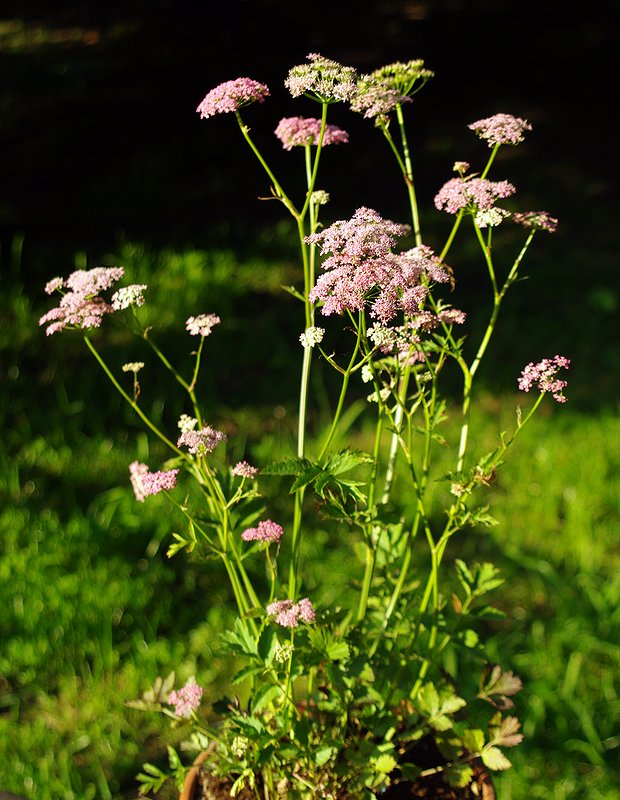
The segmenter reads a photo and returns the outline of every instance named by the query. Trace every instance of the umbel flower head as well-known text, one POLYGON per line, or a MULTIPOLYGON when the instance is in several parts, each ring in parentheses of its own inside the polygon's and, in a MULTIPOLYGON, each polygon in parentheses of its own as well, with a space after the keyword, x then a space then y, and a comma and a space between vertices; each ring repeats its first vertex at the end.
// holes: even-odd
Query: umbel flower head
POLYGON ((270 92, 266 85, 246 77, 242 77, 221 84, 208 92, 196 110, 203 119, 219 114, 234 112, 254 102, 264 102, 265 97, 269 96, 270 92))
POLYGON ((162 491, 173 489, 177 482, 178 469, 164 471, 150 472, 148 465, 134 461, 129 465, 130 475, 130 479, 136 499, 140 502, 144 502, 147 496, 156 495, 162 491))
POLYGON ((489 147, 505 144, 516 145, 523 141, 525 130, 532 130, 532 127, 527 120, 507 114, 499 113, 488 118, 482 119, 468 125, 468 128, 472 130, 482 139, 487 141, 489 147))
POLYGON ((468 209, 475 212, 480 211, 488 211, 493 208, 497 200, 511 196, 516 190, 514 186, 507 181, 492 181, 481 178, 464 178, 460 177, 451 179, 445 183, 434 198, 435 207, 439 210, 444 210, 448 213, 455 214, 462 209, 468 209))
POLYGON ((331 103, 350 100, 354 95, 356 91, 357 74, 354 68, 344 66, 337 62, 316 53, 311 53, 306 57, 310 63, 295 66, 289 72, 284 84, 293 97, 306 95, 320 102, 331 103))
POLYGON ((267 606, 267 612, 268 616, 273 617, 275 622, 282 627, 293 628, 297 627, 301 621, 310 624, 314 622, 316 618, 316 614, 311 602, 308 598, 304 598, 296 604, 289 599, 274 602, 267 606))
POLYGON ((370 304, 370 315, 386 324, 401 311, 409 315, 419 311, 428 294, 428 288, 422 282, 423 278, 445 283, 449 281, 449 272, 429 247, 422 245, 400 254, 393 253, 392 249, 398 238, 409 233, 409 227, 385 220, 374 210, 363 207, 358 209, 350 220, 338 221, 321 232, 308 236, 306 241, 320 245, 322 254, 332 254, 321 264, 324 270, 310 294, 310 300, 323 302, 322 312, 325 316, 346 311, 359 311, 370 304))
POLYGON ((186 330, 192 335, 197 335, 204 338, 210 335, 214 326, 220 324, 221 320, 219 316, 210 312, 209 314, 201 314, 197 316, 191 316, 186 321, 186 330))
POLYGON ((283 527, 269 519, 259 522, 257 528, 248 528, 241 534, 241 538, 245 541, 257 541, 270 543, 275 542, 279 542, 284 532, 283 527))
POLYGON ((168 696, 168 703, 174 706, 174 712, 177 717, 190 718, 200 705, 204 689, 196 683, 195 678, 191 677, 188 681, 182 688, 177 691, 171 691, 168 696))
POLYGON ((177 442, 177 447, 186 446, 191 454, 200 456, 204 456, 214 451, 218 445, 227 439, 226 434, 207 425, 199 430, 189 429, 182 429, 182 432, 177 442))
MULTIPOLYGON (((321 119, 298 117, 282 118, 275 130, 275 135, 281 140, 284 149, 290 151, 295 146, 319 145, 321 126, 321 119)), ((347 132, 334 125, 326 124, 324 132, 322 145, 348 143, 349 139, 347 132)))
POLYGON ((527 229, 534 230, 542 230, 551 233, 555 233, 558 225, 558 219, 553 217, 547 211, 516 212, 512 214, 511 220, 527 229))
POLYGON ((568 385, 566 380, 555 378, 560 369, 568 369, 570 365, 570 360, 563 356, 557 355, 551 358, 547 358, 535 364, 531 362, 525 367, 518 381, 519 389, 528 393, 533 386, 537 386, 540 392, 551 393, 554 399, 560 403, 568 402, 563 393, 564 388, 568 385))
POLYGON ((100 297, 100 292, 108 289, 124 275, 123 267, 97 267, 92 269, 75 271, 65 280, 58 277, 48 282, 45 289, 48 294, 57 291, 68 290, 63 295, 58 307, 52 309, 40 318, 39 325, 47 325, 46 334, 51 335, 66 328, 88 329, 100 326, 105 315, 110 314, 117 309, 100 297))
POLYGON ((435 73, 425 68, 423 60, 413 60, 408 62, 395 62, 380 68, 369 74, 362 75, 358 82, 356 92, 351 102, 351 110, 364 114, 364 118, 373 118, 386 116, 398 106, 410 101, 412 95, 419 91, 427 81, 435 73))

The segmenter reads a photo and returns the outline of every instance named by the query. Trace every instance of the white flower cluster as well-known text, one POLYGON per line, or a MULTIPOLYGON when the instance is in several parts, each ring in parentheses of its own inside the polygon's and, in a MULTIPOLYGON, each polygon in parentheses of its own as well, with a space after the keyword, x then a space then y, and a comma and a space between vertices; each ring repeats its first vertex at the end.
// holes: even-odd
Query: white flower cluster
POLYGON ((325 330, 319 327, 310 326, 300 335, 299 340, 304 348, 310 348, 321 342, 324 336, 325 330))
POLYGON ((198 420, 186 414, 182 414, 178 422, 178 426, 182 433, 186 433, 194 430, 198 424, 198 420))
POLYGON ((281 643, 279 642, 275 645, 274 652, 274 656, 275 660, 279 663, 287 663, 289 660, 294 650, 293 644, 289 642, 285 642, 281 643))
POLYGON ((143 293, 147 288, 147 285, 131 285, 121 288, 112 295, 111 302, 113 309, 117 311, 126 309, 132 306, 140 307, 146 302, 143 293))

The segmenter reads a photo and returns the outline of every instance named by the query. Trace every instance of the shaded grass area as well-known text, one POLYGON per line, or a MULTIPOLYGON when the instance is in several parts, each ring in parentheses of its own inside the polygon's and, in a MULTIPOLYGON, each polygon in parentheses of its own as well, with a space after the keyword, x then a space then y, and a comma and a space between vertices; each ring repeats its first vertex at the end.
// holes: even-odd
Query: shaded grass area
MULTIPOLYGON (((175 670, 182 681, 193 673, 214 698, 225 677, 217 656, 217 632, 226 622, 227 590, 215 565, 165 557, 170 534, 180 523, 158 497, 138 509, 127 481, 127 464, 136 458, 156 465, 163 454, 112 394, 77 336, 69 334, 45 340, 35 322, 46 300, 14 281, 8 291, 1 339, 7 389, 0 404, 4 434, 0 456, 0 607, 0 786, 38 800, 136 797, 134 776, 143 761, 165 760, 166 726, 123 705, 149 688, 156 676, 175 670)), ((515 711, 524 724, 525 743, 512 754, 516 768, 499 778, 500 798, 615 799, 620 771, 618 742, 620 648, 617 639, 620 592, 618 538, 620 475, 620 421, 613 408, 592 413, 572 403, 567 408, 547 407, 515 445, 486 495, 498 527, 473 531, 455 544, 449 556, 496 562, 507 580, 495 599, 507 614, 491 643, 492 655, 525 680, 515 711)), ((288 455, 292 449, 297 376, 289 367, 298 354, 293 302, 280 288, 294 282, 297 266, 273 242, 273 258, 241 257, 229 250, 154 251, 128 242, 100 262, 124 264, 130 281, 148 283, 156 273, 158 282, 148 292, 161 347, 188 364, 187 340, 178 321, 206 310, 220 314, 224 322, 209 342, 207 376, 199 388, 214 423, 228 431, 233 455, 260 463, 288 455)), ((339 539, 325 528, 309 542, 308 586, 322 576, 324 605, 337 601, 342 588, 357 577, 343 567, 356 542, 339 539)), ((471 430, 476 453, 493 449, 498 431, 513 429, 516 405, 529 399, 482 388, 471 430)), ((144 400, 155 415, 172 425, 184 410, 168 378, 154 373, 143 385, 144 400)), ((121 330, 109 325, 96 336, 114 366, 145 356, 121 330)), ((317 426, 328 407, 329 376, 316 370, 317 426)), ((368 434, 357 426, 354 403, 342 441, 366 447, 368 434)), ((456 410, 444 430, 448 440, 458 437, 456 410)), ((359 386, 357 404, 363 403, 365 387, 359 386)))

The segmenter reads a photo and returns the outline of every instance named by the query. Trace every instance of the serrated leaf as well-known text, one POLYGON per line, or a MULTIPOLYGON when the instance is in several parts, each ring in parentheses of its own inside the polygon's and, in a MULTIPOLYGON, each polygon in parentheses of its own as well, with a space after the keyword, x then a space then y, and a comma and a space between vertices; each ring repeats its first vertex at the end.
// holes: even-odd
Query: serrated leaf
POLYGON ((473 768, 467 764, 452 764, 444 767, 442 774, 448 784, 455 788, 463 788, 472 782, 473 774, 473 768))
POLYGON ((458 710, 466 705, 466 701, 447 688, 439 692, 432 683, 426 683, 417 695, 417 705, 422 714, 427 717, 428 724, 437 731, 446 731, 453 727, 454 722, 451 718, 458 710))
POLYGON ((240 654, 248 656, 258 656, 258 650, 257 645, 246 624, 241 619, 237 619, 233 630, 224 631, 220 633, 220 640, 224 642, 231 653, 240 654))
POLYGON ((504 672, 500 665, 494 665, 491 670, 487 675, 483 675, 481 688, 478 697, 486 700, 494 705, 503 709, 510 708, 514 705, 508 697, 515 694, 522 689, 522 680, 511 671, 504 672))
POLYGON ((373 759, 373 765, 376 772, 382 774, 386 775, 392 772, 397 767, 397 761, 391 754, 385 753, 373 759))
POLYGON ((187 548, 187 552, 191 552, 194 548, 195 545, 189 540, 179 534, 173 532, 172 537, 176 540, 170 544, 166 552, 167 557, 171 558, 183 549, 187 548))
POLYGON ((252 712, 257 713, 265 709, 279 697, 282 695, 282 690, 279 686, 263 685, 254 693, 252 701, 252 712))
POLYGON ((139 794, 143 796, 150 792, 157 793, 162 787, 167 780, 169 776, 154 765, 146 763, 141 767, 144 771, 137 774, 136 779, 139 784, 139 794))
POLYGON ((313 465, 307 458, 288 458, 276 463, 261 468, 261 474, 268 475, 282 475, 297 476, 302 474, 313 465))
POLYGON ((314 757, 315 764, 319 767, 324 766, 332 757, 335 751, 334 747, 328 746, 320 748, 315 752, 314 757))
POLYGON ((455 564, 457 572, 457 576, 459 580, 468 594, 471 594, 471 587, 474 583, 474 576, 464 561, 460 559, 455 559, 455 564))
POLYGON ((320 627, 314 627, 309 629, 308 636, 310 642, 314 648, 331 661, 343 660, 349 657, 350 653, 350 649, 348 643, 337 636, 330 630, 320 627))
POLYGON ((509 716, 500 719, 495 726, 491 720, 490 728, 492 735, 492 744, 500 746, 509 747, 516 746, 522 742, 523 738, 523 734, 518 732, 521 725, 520 721, 515 716, 509 716))
POLYGON ((311 465, 302 472, 301 472, 291 486, 290 493, 292 494, 311 483, 320 475, 323 474, 321 468, 317 465, 311 465))
POLYGON ((476 729, 466 729, 462 735, 462 743, 466 750, 473 754, 480 754, 484 747, 484 734, 482 730, 476 729))
POLYGON ((330 455, 325 465, 324 470, 334 475, 341 474, 365 463, 372 463, 373 459, 370 455, 362 451, 346 449, 346 450, 339 451, 330 455))
POLYGON ((167 750, 169 763, 171 769, 175 771, 184 767, 179 756, 175 750, 171 746, 167 746, 167 750))
POLYGON ((419 709, 425 716, 430 717, 434 716, 439 710, 439 696, 434 684, 428 682, 422 686, 418 693, 416 700, 419 709))
POLYGON ((234 675, 232 679, 232 684, 236 685, 242 682, 248 678, 253 676, 260 672, 261 672, 262 668, 256 664, 252 664, 241 669, 237 671, 234 675))
POLYGON ((485 765, 490 769, 498 771, 509 769, 512 765, 510 761, 502 752, 498 747, 491 746, 484 749, 481 754, 481 759, 485 765))

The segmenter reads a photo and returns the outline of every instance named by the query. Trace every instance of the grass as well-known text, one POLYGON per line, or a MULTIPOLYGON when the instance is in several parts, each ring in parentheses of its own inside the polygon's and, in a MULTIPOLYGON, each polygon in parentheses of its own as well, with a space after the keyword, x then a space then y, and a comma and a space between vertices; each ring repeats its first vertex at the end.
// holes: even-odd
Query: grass
MULTIPOLYGON (((177 522, 158 497, 137 510, 127 479, 127 464, 135 458, 156 462, 161 453, 112 394, 76 336, 59 336, 45 341, 35 323, 45 298, 25 291, 17 278, 6 288, 5 324, 0 333, 8 390, 0 399, 4 432, 0 452, 0 752, 0 787, 37 800, 127 799, 136 797, 135 775, 143 761, 164 759, 167 725, 123 705, 173 669, 183 678, 195 673, 213 696, 226 677, 214 651, 215 632, 224 624, 225 587, 212 565, 165 558, 166 541, 177 522)), ((453 555, 496 562, 507 581, 496 597, 507 618, 490 631, 492 653, 525 680, 515 711, 524 724, 525 742, 511 754, 515 767, 498 779, 500 799, 617 800, 620 778, 618 726, 620 649, 617 638, 620 601, 618 530, 620 502, 620 420, 614 410, 582 411, 570 404, 562 409, 549 405, 516 442, 486 498, 499 526, 471 532, 455 545, 453 555)), ((170 353, 184 353, 175 321, 205 307, 223 316, 218 345, 209 351, 209 379, 201 388, 214 420, 225 421, 241 454, 248 451, 259 462, 289 453, 293 439, 296 377, 288 368, 296 337, 290 298, 279 288, 293 281, 295 266, 285 257, 241 257, 229 250, 156 251, 127 243, 101 261, 124 264, 132 280, 148 283, 158 274, 148 301, 163 309, 157 319, 160 341, 170 353), (256 373, 255 363, 270 364, 268 373, 256 373)), ((476 450, 483 453, 493 448, 498 431, 513 427, 515 405, 528 399, 499 391, 490 383, 481 392, 471 431, 476 450)), ((343 546, 321 531, 310 554, 336 586, 351 579, 343 570, 343 546)), ((144 387, 145 402, 157 413, 174 420, 180 412, 164 379, 144 387)), ((121 330, 98 335, 111 360, 139 360, 141 351, 114 349, 127 342, 121 330)), ((457 436, 454 417, 444 431, 449 439, 457 436)), ((365 442, 353 419, 349 437, 365 442)), ((325 392, 318 382, 318 400, 325 405, 325 392)))

